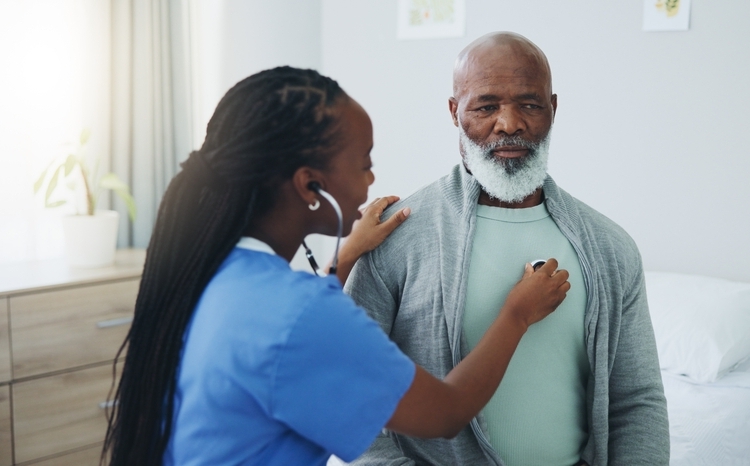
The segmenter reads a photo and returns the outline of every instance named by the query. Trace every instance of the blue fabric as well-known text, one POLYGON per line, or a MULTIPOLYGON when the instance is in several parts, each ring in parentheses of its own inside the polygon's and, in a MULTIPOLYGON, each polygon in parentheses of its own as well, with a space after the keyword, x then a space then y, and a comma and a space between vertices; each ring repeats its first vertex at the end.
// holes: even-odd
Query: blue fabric
POLYGON ((319 278, 303 272, 293 272, 282 258, 261 252, 235 248, 222 265, 205 290, 185 334, 185 342, 178 374, 173 430, 164 458, 164 465, 324 465, 331 453, 349 462, 365 451, 389 419, 414 378, 415 366, 342 290, 336 277, 319 278))

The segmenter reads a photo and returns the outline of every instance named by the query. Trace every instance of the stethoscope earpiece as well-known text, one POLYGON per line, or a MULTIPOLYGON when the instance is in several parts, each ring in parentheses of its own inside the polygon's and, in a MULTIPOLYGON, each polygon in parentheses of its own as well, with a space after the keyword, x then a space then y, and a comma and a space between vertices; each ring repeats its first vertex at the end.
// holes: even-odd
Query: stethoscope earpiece
POLYGON ((312 191, 316 192, 320 192, 322 189, 321 185, 316 181, 312 181, 308 183, 307 188, 312 191))

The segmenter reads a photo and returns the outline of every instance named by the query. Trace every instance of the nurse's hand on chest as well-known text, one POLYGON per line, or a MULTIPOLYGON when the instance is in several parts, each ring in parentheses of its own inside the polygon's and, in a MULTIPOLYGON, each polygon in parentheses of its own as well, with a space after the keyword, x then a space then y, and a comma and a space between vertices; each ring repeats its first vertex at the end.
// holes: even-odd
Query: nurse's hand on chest
POLYGON ((399 196, 389 196, 381 198, 377 198, 362 210, 362 218, 355 223, 352 232, 340 250, 337 276, 343 285, 356 262, 363 254, 371 251, 381 244, 394 230, 406 220, 410 213, 410 208, 406 207, 396 212, 387 219, 382 220, 381 216, 387 207, 399 200, 399 196))

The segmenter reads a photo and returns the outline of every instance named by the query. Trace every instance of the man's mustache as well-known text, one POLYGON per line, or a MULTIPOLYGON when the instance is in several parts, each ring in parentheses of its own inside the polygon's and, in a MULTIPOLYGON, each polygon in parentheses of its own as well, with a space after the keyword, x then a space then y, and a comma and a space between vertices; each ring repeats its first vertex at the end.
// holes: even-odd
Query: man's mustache
POLYGON ((484 150, 489 151, 505 147, 522 147, 527 149, 534 150, 538 148, 541 142, 537 142, 529 141, 519 136, 508 136, 492 142, 486 144, 483 148, 484 150))

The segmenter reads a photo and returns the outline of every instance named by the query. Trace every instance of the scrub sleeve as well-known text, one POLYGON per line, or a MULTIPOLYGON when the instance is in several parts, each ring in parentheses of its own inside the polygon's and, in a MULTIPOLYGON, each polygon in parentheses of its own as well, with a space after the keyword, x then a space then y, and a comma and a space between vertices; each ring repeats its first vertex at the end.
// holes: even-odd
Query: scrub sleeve
POLYGON ((326 277, 326 286, 312 297, 290 331, 286 344, 280 350, 272 385, 270 415, 305 437, 346 461, 352 461, 366 450, 393 414, 398 403, 412 383, 416 369, 414 363, 391 342, 376 323, 354 304, 350 297, 342 292, 340 284, 335 277, 326 277))

